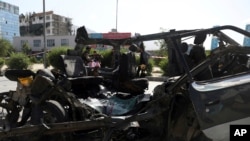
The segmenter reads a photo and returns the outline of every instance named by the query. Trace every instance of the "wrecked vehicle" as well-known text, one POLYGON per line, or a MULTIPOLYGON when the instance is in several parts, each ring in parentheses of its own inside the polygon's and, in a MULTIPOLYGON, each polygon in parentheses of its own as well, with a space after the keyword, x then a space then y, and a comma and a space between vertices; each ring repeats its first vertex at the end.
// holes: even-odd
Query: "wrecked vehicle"
POLYGON ((97 85, 106 87, 110 91, 115 91, 129 93, 135 95, 143 93, 148 89, 148 78, 137 77, 137 69, 138 65, 136 62, 135 53, 138 52, 139 48, 138 46, 144 44, 141 42, 135 42, 128 44, 124 44, 127 40, 127 38, 115 39, 91 38, 89 38, 88 34, 84 26, 78 28, 77 33, 75 39, 76 45, 74 49, 68 49, 67 54, 65 55, 61 55, 61 59, 60 71, 68 77, 74 79, 71 79, 74 94, 75 93, 91 93, 88 95, 94 95, 100 91, 104 91, 97 85), (90 66, 85 64, 81 56, 83 50, 88 46, 94 44, 105 45, 112 47, 112 57, 113 65, 109 67, 102 67, 98 66, 98 68, 90 66), (121 53, 120 50, 123 45, 128 45, 128 52, 121 53), (95 71, 95 73, 92 72, 95 71))
MULTIPOLYGON (((250 124, 249 95, 249 87, 250 79, 249 70, 250 48, 242 46, 224 33, 221 31, 230 30, 244 35, 250 37, 250 33, 246 31, 233 26, 221 26, 207 29, 202 29, 174 31, 160 33, 140 36, 135 38, 129 38, 123 41, 124 44, 130 44, 134 42, 163 39, 168 43, 168 47, 169 59, 176 67, 179 72, 178 74, 174 74, 165 82, 155 88, 152 97, 148 100, 136 110, 129 111, 123 114, 115 115, 109 115, 101 110, 97 110, 98 106, 73 98, 75 106, 71 105, 74 110, 71 111, 77 111, 75 117, 85 117, 79 120, 70 120, 63 122, 33 125, 27 125, 9 130, 0 132, 0 139, 17 139, 22 140, 22 138, 13 138, 19 136, 35 135, 32 133, 40 133, 41 136, 50 135, 53 137, 60 135, 60 140, 75 140, 79 139, 84 140, 97 140, 108 141, 112 140, 116 141, 131 140, 142 141, 149 140, 160 141, 164 140, 169 141, 229 141, 229 135, 230 125, 239 124, 250 124), (214 35, 223 43, 208 56, 197 65, 190 67, 181 49, 181 42, 190 37, 194 37, 194 44, 200 47, 208 35, 214 35)), ((61 95, 64 91, 60 89, 61 95)), ((4 121, 5 117, 0 118, 4 121)), ((63 107, 67 109, 68 105, 63 107)))

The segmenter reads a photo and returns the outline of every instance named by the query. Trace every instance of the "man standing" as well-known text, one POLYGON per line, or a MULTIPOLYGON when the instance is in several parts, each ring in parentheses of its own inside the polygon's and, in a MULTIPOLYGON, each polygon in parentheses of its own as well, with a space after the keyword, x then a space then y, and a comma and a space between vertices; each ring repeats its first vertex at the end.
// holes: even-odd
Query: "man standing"
POLYGON ((138 68, 137 67, 137 72, 136 77, 144 77, 146 76, 145 72, 148 65, 149 54, 145 51, 145 48, 143 43, 141 43, 139 48, 140 54, 140 60, 138 68))
POLYGON ((82 59, 83 59, 85 65, 88 65, 89 62, 91 62, 90 53, 91 47, 89 46, 88 45, 82 55, 82 59))

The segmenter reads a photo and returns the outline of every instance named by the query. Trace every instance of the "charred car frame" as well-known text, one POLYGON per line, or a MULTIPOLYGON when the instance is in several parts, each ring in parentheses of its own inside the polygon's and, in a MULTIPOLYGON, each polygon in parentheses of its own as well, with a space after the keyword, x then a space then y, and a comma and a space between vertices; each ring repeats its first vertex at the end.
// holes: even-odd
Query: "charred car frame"
MULTIPOLYGON (((175 73, 165 82, 155 88, 150 100, 146 102, 136 110, 119 115, 108 115, 75 98, 71 94, 66 99, 72 98, 71 103, 74 110, 69 114, 74 114, 78 118, 56 123, 47 123, 35 125, 27 125, 0 131, 0 138, 3 139, 23 140, 15 137, 20 136, 34 135, 34 133, 38 133, 42 136, 48 135, 57 136, 59 135, 68 139, 76 140, 80 138, 83 140, 98 140, 107 141, 112 140, 116 141, 125 140, 146 140, 197 141, 209 141, 213 140, 216 141, 229 140, 229 126, 232 124, 250 124, 250 99, 249 92, 250 76, 249 72, 250 48, 242 46, 227 35, 221 31, 226 30, 231 30, 246 36, 250 37, 250 33, 234 26, 220 26, 215 28, 176 31, 172 31, 147 35, 124 39, 116 40, 90 39, 85 36, 81 38, 81 43, 85 44, 96 43, 103 43, 114 44, 117 46, 125 44, 131 45, 136 42, 164 39, 168 44, 169 61, 174 60, 176 67, 183 71, 177 77, 175 73), (181 41, 186 38, 193 37, 196 44, 201 45, 208 35, 212 35, 217 36, 224 46, 220 46, 215 50, 203 61, 194 67, 190 68, 181 50, 181 41)), ((63 92, 63 88, 59 92, 68 94, 71 92, 63 92)), ((2 96, 1 101, 6 98, 2 96)), ((4 121, 4 117, 0 118, 4 121)))

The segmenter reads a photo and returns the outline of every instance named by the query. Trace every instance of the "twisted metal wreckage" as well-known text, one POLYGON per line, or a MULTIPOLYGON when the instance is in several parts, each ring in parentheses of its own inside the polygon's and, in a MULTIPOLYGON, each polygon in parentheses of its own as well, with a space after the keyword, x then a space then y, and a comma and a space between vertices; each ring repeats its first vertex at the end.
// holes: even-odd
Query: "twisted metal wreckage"
POLYGON ((249 60, 250 48, 244 47, 221 31, 226 30, 232 30, 250 38, 250 33, 234 26, 222 26, 206 29, 184 30, 178 31, 172 30, 167 32, 145 35, 124 39, 92 39, 88 38, 84 27, 79 28, 76 38, 76 42, 80 44, 107 44, 119 48, 120 45, 130 44, 146 41, 164 39, 168 44, 169 65, 176 70, 184 70, 177 75, 174 74, 165 82, 155 88, 153 94, 149 97, 145 97, 146 94, 141 94, 130 96, 129 100, 136 98, 137 103, 129 110, 124 113, 116 114, 107 114, 107 106, 94 105, 90 102, 77 97, 71 90, 65 77, 60 73, 41 70, 39 74, 34 74, 30 71, 10 72, 6 71, 6 76, 11 80, 16 81, 21 76, 35 76, 32 84, 31 93, 36 93, 29 96, 33 104, 33 109, 42 109, 41 113, 30 110, 24 111, 21 104, 12 99, 15 92, 7 92, 1 93, 1 106, 4 112, 1 113, 1 122, 2 128, 0 135, 0 140, 24 140, 28 138, 32 140, 41 140, 46 138, 48 140, 100 140, 105 141, 112 140, 116 141, 121 140, 175 140, 192 141, 229 140, 229 124, 244 124, 250 123, 250 106, 249 85, 250 81, 249 66, 249 60), (204 61, 192 68, 191 69, 181 49, 181 41, 194 36, 194 44, 200 46, 204 41, 208 35, 216 35, 222 44, 209 55, 204 61), (32 118, 33 111, 37 115, 41 114, 38 122, 34 121, 31 125, 28 119, 32 118), (18 121, 21 115, 20 110, 23 113, 30 112, 26 118, 21 117, 22 121, 18 121))

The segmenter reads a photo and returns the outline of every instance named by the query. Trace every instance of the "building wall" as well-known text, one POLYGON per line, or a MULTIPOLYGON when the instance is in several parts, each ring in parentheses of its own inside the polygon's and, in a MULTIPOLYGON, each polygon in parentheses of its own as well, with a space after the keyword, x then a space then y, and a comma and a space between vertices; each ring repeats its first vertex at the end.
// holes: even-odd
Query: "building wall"
MULTIPOLYGON (((21 37, 14 37, 13 44, 13 46, 17 51, 21 51, 21 48, 24 43, 27 43, 30 48, 31 46, 32 51, 35 52, 39 52, 43 51, 44 47, 44 43, 43 36, 25 36, 21 37)), ((75 40, 74 42, 75 36, 71 36, 67 35, 68 36, 47 36, 46 39, 46 49, 49 50, 55 47, 66 46, 74 48, 75 46, 75 40)))
MULTIPOLYGON (((46 35, 70 35, 70 33, 67 25, 72 24, 72 19, 70 18, 55 14, 54 13, 53 11, 47 11, 46 13, 45 11, 46 18, 45 16, 46 30, 46 35)), ((43 13, 30 13, 25 15, 21 14, 20 17, 20 22, 21 36, 33 36, 31 35, 39 36, 43 35, 43 13)), ((72 26, 70 26, 71 28, 72 31, 72 26)))
MULTIPOLYGON (((212 36, 211 43, 211 50, 213 50, 218 47, 219 43, 218 37, 214 36, 212 36)), ((212 26, 215 27, 219 27, 219 25, 215 25, 217 26, 212 26)))
MULTIPOLYGON (((243 43, 243 47, 244 46, 250 47, 250 38, 248 37, 244 37, 243 43)), ((250 32, 250 24, 247 24, 245 28, 246 31, 250 32)))
POLYGON ((12 44, 13 38, 13 37, 18 36, 20 36, 19 25, 19 7, 15 6, 5 2, 1 1, 0 2, 0 34, 0 38, 6 39, 10 41, 12 44))

